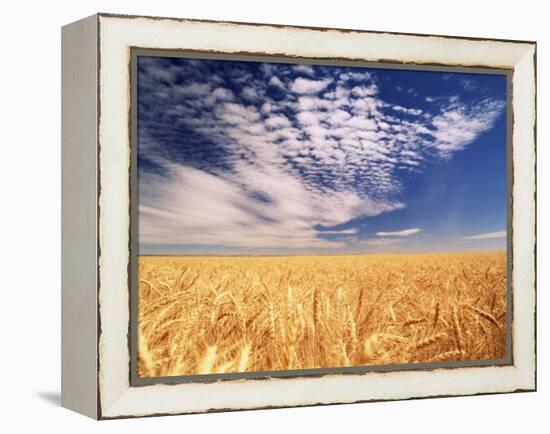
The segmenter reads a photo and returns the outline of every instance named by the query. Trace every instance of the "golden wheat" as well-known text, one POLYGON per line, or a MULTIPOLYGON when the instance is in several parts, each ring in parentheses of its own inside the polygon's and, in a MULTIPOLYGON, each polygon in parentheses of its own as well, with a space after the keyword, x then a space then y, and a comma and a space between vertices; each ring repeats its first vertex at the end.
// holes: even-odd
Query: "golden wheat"
POLYGON ((504 358, 506 349, 506 261, 504 253, 452 253, 444 254, 266 257, 139 257, 139 322, 138 375, 142 377, 376 365, 504 358))

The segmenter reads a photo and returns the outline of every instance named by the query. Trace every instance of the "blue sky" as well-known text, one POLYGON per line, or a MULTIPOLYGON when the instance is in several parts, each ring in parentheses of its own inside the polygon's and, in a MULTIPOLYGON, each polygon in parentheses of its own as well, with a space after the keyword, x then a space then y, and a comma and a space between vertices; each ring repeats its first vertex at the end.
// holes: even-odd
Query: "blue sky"
POLYGON ((138 61, 138 120, 139 248, 141 254, 272 254, 506 250, 506 77, 501 75, 302 65, 141 56, 138 61))

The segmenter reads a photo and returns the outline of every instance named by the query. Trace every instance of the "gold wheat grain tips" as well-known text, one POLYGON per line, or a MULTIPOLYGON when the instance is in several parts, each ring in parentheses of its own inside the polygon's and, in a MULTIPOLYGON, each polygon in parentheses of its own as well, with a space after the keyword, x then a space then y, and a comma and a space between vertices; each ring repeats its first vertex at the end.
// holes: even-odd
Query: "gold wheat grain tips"
POLYGON ((442 254, 270 257, 140 257, 139 262, 139 373, 142 377, 358 366, 419 363, 442 361, 495 359, 504 357, 506 348, 505 333, 506 302, 505 253, 456 253, 442 254))

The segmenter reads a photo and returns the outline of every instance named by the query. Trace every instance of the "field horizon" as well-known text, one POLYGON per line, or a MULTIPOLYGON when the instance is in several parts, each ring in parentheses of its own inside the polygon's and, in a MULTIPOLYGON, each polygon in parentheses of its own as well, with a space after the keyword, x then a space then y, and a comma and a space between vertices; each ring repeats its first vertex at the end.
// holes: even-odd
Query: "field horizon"
POLYGON ((486 254, 501 253, 506 254, 506 251, 501 249, 496 249, 494 250, 459 250, 437 251, 421 251, 405 252, 397 251, 348 253, 319 253, 279 254, 202 254, 145 254, 139 253, 137 257, 161 257, 165 258, 174 257, 260 257, 309 257, 318 256, 322 257, 371 256, 393 256, 422 255, 469 254, 486 254))

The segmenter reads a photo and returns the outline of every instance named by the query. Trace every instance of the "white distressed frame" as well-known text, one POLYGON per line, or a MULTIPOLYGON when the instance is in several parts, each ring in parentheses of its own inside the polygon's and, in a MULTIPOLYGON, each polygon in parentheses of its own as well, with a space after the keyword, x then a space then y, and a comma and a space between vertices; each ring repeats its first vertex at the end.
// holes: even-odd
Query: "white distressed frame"
POLYGON ((416 398, 420 397, 527 391, 536 389, 535 307, 535 161, 535 57, 535 43, 399 34, 316 29, 278 26, 116 16, 98 14, 99 56, 99 199, 98 318, 100 326, 98 348, 98 418, 189 413, 228 409, 244 409, 416 398), (395 372, 371 372, 349 375, 330 374, 321 377, 257 380, 245 379, 207 383, 162 384, 130 387, 128 338, 129 308, 128 268, 129 258, 129 168, 130 47, 287 55, 311 58, 346 58, 373 62, 387 60, 404 63, 506 68, 513 69, 513 202, 512 206, 513 250, 513 365, 395 372))

